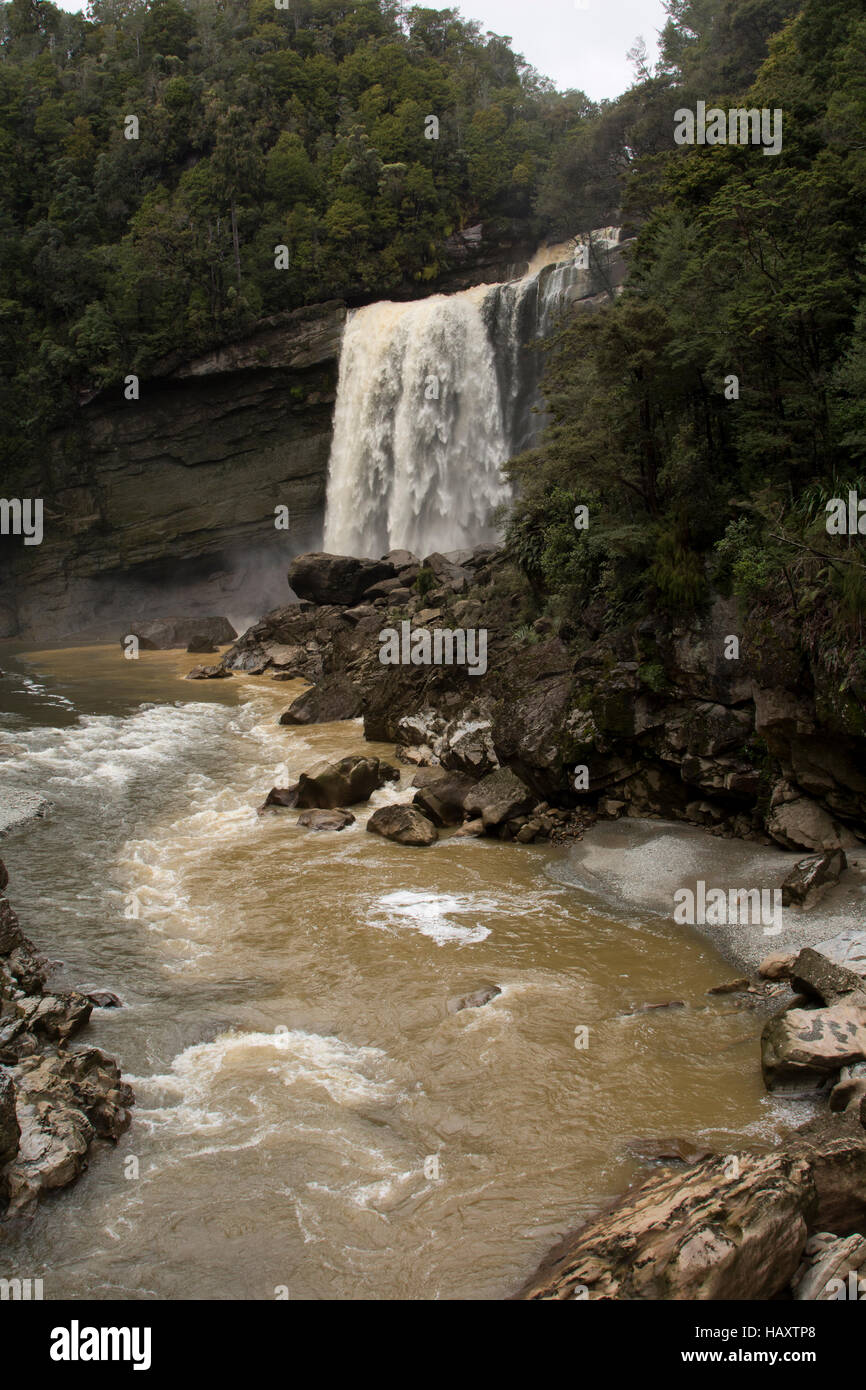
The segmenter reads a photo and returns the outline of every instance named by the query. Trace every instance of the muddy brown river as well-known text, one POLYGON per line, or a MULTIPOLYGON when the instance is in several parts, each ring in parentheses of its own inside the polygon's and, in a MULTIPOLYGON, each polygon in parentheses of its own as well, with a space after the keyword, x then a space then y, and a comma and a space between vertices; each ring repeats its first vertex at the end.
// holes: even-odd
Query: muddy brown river
POLYGON ((116 990, 124 1009, 96 1011, 81 1040, 114 1053, 136 1089, 133 1125, 116 1149, 99 1148, 82 1180, 6 1231, 3 1261, 44 1282, 46 1299, 368 1299, 501 1298, 516 1290, 561 1233, 622 1190, 638 1169, 634 1141, 678 1135, 724 1148, 749 1136, 769 1140, 791 1116, 765 1094, 757 1058, 761 1013, 705 991, 735 974, 708 940, 582 886, 569 848, 446 838, 428 850, 404 848, 365 833, 367 815, 386 801, 411 799, 411 770, 359 808, 355 825, 340 834, 303 831, 293 812, 256 816, 267 789, 322 761, 365 750, 394 761, 392 746, 364 744, 360 721, 300 729, 275 723, 302 685, 249 677, 190 683, 181 678, 197 657, 148 651, 132 662, 108 646, 0 655, 0 777, 4 786, 41 792, 53 802, 51 816, 11 831, 0 847, 10 873, 9 895, 28 933, 59 965, 59 983, 116 990), (487 984, 501 985, 502 994, 484 1008, 448 1013, 448 999, 487 984), (673 998, 686 1008, 631 1012, 673 998))

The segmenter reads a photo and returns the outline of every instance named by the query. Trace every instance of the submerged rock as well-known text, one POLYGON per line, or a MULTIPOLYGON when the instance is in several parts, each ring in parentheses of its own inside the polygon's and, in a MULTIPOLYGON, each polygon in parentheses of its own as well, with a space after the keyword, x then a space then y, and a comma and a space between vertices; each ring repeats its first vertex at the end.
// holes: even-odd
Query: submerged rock
POLYGON ((438 833, 433 823, 413 807, 397 804, 379 808, 368 820, 366 830, 407 846, 427 847, 438 840, 438 833))
POLYGON ((340 831, 355 823, 355 817, 350 812, 338 809, 332 810, 306 810, 298 818, 297 824, 313 831, 340 831))
POLYGON ((232 672, 227 670, 221 665, 216 664, 214 665, 195 665, 186 675, 185 679, 190 680, 218 679, 227 678, 232 676, 232 672))
POLYGON ((449 999, 447 1006, 449 1013, 456 1013, 469 1008, 478 1008, 485 1005, 502 993, 501 987, 493 985, 484 987, 465 995, 449 999))

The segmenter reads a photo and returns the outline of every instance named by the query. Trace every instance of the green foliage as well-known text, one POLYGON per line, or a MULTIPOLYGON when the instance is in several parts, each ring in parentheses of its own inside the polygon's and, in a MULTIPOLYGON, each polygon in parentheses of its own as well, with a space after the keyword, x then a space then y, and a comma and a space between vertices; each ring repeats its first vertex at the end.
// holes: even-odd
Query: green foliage
POLYGON ((424 598, 437 584, 437 579, 433 569, 422 567, 415 579, 414 586, 420 598, 424 598))

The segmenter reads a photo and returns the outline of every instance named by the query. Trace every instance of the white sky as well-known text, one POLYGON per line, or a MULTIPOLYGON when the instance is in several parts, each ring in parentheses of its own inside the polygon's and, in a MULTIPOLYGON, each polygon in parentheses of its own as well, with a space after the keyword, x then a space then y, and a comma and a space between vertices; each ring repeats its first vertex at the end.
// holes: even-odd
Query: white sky
MULTIPOLYGON (((652 60, 657 54, 656 36, 666 19, 661 0, 424 0, 434 8, 458 7, 465 18, 479 20, 484 29, 512 37, 513 47, 542 74, 550 77, 560 89, 572 87, 584 90, 592 99, 617 96, 631 84, 633 73, 625 55, 638 35, 644 36, 652 60)), ((63 9, 74 11, 84 9, 86 0, 55 0, 63 9)))

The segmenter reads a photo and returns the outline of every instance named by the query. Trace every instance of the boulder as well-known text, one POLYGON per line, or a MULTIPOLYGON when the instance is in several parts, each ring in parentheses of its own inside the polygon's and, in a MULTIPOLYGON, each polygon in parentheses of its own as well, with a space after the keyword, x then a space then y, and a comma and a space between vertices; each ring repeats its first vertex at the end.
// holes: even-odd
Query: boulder
POLYGON ((186 648, 188 654, 215 654, 218 650, 216 646, 207 636, 200 635, 191 639, 186 648))
POLYGON ((456 824, 461 824, 464 818, 464 800, 475 784, 472 779, 464 774, 437 769, 438 776, 426 781, 416 793, 413 802, 433 823, 440 827, 456 824))
POLYGON ((76 992, 59 994, 46 994, 14 1001, 15 1012, 27 1031, 34 1034, 43 1034, 53 1041, 64 1044, 88 1022, 94 1006, 88 998, 76 992))
POLYGON ((220 679, 227 678, 232 676, 232 672, 226 669, 221 665, 195 665, 187 674, 185 679, 190 680, 220 679))
POLYGON ((501 988, 494 985, 481 988, 465 995, 453 998, 448 1001, 447 1007, 449 1013, 456 1013, 469 1008, 480 1008, 502 993, 501 988))
POLYGON ((453 838, 479 838, 485 836, 485 829, 483 821, 480 817, 465 822, 463 826, 456 831, 453 838))
POLYGON ((264 802, 257 810, 260 815, 270 811, 274 811, 280 808, 293 808, 297 806, 298 783, 288 787, 273 787, 269 792, 264 802))
POLYGON ((798 991, 830 1003, 841 996, 866 988, 866 929, 847 928, 832 938, 801 950, 792 966, 791 975, 793 987, 798 991))
POLYGON ((335 764, 328 765, 316 774, 301 774, 298 784, 296 805, 300 808, 318 808, 329 809, 357 804, 369 800, 372 792, 384 786, 386 782, 399 780, 399 770, 379 759, 350 756, 335 764))
POLYGON ((797 958, 797 952, 776 952, 763 959, 758 968, 758 973, 761 978, 773 981, 782 981, 790 979, 792 970, 797 958))
POLYGON ((816 1088, 835 1078, 842 1068, 866 1060, 866 994, 850 996, 822 1009, 791 1008, 769 1020, 762 1033, 762 1067, 767 1090, 783 1089, 804 1091, 816 1088))
MULTIPOLYGON (((727 1157, 710 1157, 683 1171, 664 1171, 646 1181, 580 1230, 564 1238, 516 1297, 523 1300, 567 1300, 578 1298, 617 1300, 768 1300, 783 1292, 797 1271, 808 1233, 805 1211, 815 1196, 808 1161, 794 1154, 772 1153, 763 1155, 739 1154, 735 1165, 727 1157)), ((866 1145, 861 1167, 866 1176, 866 1145)))
POLYGON ((801 795, 788 783, 783 782, 777 785, 773 795, 771 813, 767 820, 767 832, 779 843, 789 849, 804 849, 822 853, 838 849, 850 838, 822 806, 809 798, 801 795))
POLYGON ((784 881, 782 887, 782 904, 786 907, 795 905, 808 909, 814 907, 830 886, 836 883, 847 866, 847 860, 844 851, 837 849, 800 860, 784 881))
MULTIPOLYGON (((424 568, 432 571, 436 577, 439 586, 457 593, 463 593, 473 580, 472 572, 461 564, 456 564, 452 559, 441 553, 435 552, 424 558, 422 563, 424 568)), ((465 552, 465 557, 471 557, 471 552, 465 552)))
POLYGON ((330 810, 313 810, 304 811, 298 818, 297 824, 313 831, 340 831, 355 823, 355 817, 350 812, 338 809, 330 810))
POLYGON ((433 823, 413 807, 399 804, 379 808, 369 819, 366 828, 370 833, 374 833, 400 844, 410 846, 425 847, 434 843, 438 838, 438 833, 433 823))
POLYGON ((20 1131, 16 1113, 16 1093, 12 1078, 6 1070, 0 1067, 0 1168, 13 1159, 18 1151, 20 1131))
POLYGON ((119 996, 112 991, 104 990, 93 990, 85 993, 84 997, 93 1004, 94 1008, 109 1009, 118 1008, 122 1007, 122 1002, 119 996))
POLYGON ((167 649, 188 648, 193 641, 205 641, 214 646, 224 645, 236 641, 238 634, 225 617, 182 618, 176 617, 157 619, 130 624, 121 639, 134 634, 139 640, 140 647, 144 649, 167 649))
POLYGON ((831 1093, 829 1103, 830 1111, 836 1113, 843 1113, 853 1108, 858 1114, 866 1094, 866 1063, 857 1063, 850 1067, 843 1067, 840 1073, 840 1078, 831 1093))
POLYGON ((509 768, 501 768, 482 779, 464 798, 464 809, 470 818, 480 816, 486 829, 499 826, 516 816, 523 814, 531 810, 537 799, 522 780, 509 768))
POLYGON ((280 725, 300 725, 326 723, 354 719, 363 713, 363 688, 342 674, 325 681, 322 685, 314 686, 300 694, 280 717, 280 725))
POLYGON ((377 561, 318 553, 309 553, 292 560, 288 576, 289 584, 299 598, 309 600, 316 604, 336 604, 351 607, 359 603, 368 589, 379 581, 396 578, 396 567, 388 560, 377 561))
POLYGON ((22 943, 24 938, 20 928, 17 916, 5 896, 0 896, 0 956, 6 956, 22 943))

